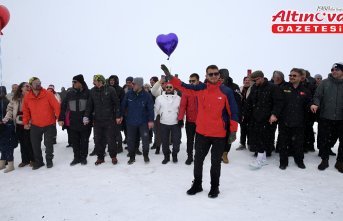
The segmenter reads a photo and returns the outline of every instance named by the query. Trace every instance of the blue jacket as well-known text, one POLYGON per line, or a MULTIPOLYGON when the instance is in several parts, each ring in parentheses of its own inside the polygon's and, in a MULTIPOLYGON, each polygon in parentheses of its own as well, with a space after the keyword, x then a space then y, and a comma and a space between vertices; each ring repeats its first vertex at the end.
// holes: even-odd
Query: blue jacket
POLYGON ((152 96, 147 92, 143 90, 138 93, 137 93, 132 90, 129 90, 125 95, 123 100, 122 101, 121 105, 122 113, 125 115, 126 119, 126 124, 137 126, 141 125, 145 123, 152 122, 154 121, 154 106, 152 96))

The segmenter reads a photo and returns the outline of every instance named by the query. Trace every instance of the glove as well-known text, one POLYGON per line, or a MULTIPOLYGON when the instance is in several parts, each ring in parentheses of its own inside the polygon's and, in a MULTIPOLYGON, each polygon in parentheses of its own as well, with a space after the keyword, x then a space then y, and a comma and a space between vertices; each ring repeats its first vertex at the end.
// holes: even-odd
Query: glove
POLYGON ((184 123, 183 120, 178 120, 178 124, 181 128, 184 127, 184 123))
POLYGON ((5 125, 9 120, 8 118, 3 118, 2 121, 5 125))
POLYGON ((170 71, 169 70, 166 66, 167 65, 162 64, 161 67, 162 70, 166 76, 165 79, 166 81, 170 80, 172 76, 171 75, 170 71))
POLYGON ((228 144, 232 144, 236 139, 236 132, 231 132, 229 135, 228 140, 228 144))
POLYGON ((87 117, 83 117, 83 124, 86 125, 89 123, 89 118, 87 117))

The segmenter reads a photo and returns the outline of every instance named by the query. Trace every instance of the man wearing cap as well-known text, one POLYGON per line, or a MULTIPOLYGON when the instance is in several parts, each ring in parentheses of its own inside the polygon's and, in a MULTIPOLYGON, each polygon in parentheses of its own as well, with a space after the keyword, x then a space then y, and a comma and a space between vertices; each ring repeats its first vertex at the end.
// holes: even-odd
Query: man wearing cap
POLYGON ((35 170, 45 165, 43 161, 41 146, 42 137, 44 134, 44 144, 46 147, 46 158, 47 168, 53 167, 53 154, 54 150, 53 147, 54 137, 57 133, 56 128, 56 119, 58 119, 60 112, 60 106, 54 95, 45 89, 41 87, 41 83, 40 79, 36 77, 33 77, 28 81, 31 86, 32 90, 27 93, 24 98, 23 107, 23 124, 25 129, 30 129, 30 134, 35 161, 32 169, 35 170))
POLYGON ((273 133, 272 124, 277 121, 281 111, 282 107, 282 97, 280 92, 279 87, 272 83, 268 82, 268 78, 264 78, 264 73, 261 71, 254 71, 250 76, 251 80, 256 83, 252 86, 250 94, 246 102, 246 107, 243 112, 243 118, 249 117, 249 127, 248 131, 249 135, 249 143, 255 147, 257 153, 257 157, 250 165, 251 169, 259 169, 263 167, 261 166, 267 165, 266 154, 267 149, 268 151, 268 146, 272 141, 273 138, 272 133, 273 133))
POLYGON ((332 68, 332 73, 328 75, 327 79, 323 80, 316 90, 313 100, 313 104, 311 107, 312 112, 315 113, 320 110, 320 117, 318 125, 318 138, 319 144, 318 144, 321 154, 322 161, 318 166, 318 170, 324 170, 329 167, 329 163, 330 143, 331 134, 334 134, 335 131, 339 131, 338 135, 339 139, 339 144, 337 160, 335 166, 335 167, 339 172, 343 173, 343 128, 343 63, 335 63, 332 68))
POLYGON ((134 164, 135 160, 137 141, 140 135, 142 142, 142 147, 144 160, 147 164, 150 160, 148 156, 149 150, 149 129, 153 128, 154 123, 154 106, 152 96, 147 92, 143 88, 143 78, 138 77, 133 79, 133 89, 128 91, 125 96, 122 102, 121 107, 123 113, 126 113, 126 121, 128 144, 129 155, 130 159, 129 158, 128 164, 134 164))
POLYGON ((83 118, 86 110, 87 102, 89 98, 89 92, 87 84, 85 83, 83 75, 80 74, 73 77, 72 83, 73 87, 67 93, 65 98, 61 104, 61 113, 59 117, 59 125, 63 126, 67 116, 67 112, 69 109, 69 121, 70 123, 69 128, 70 138, 74 153, 74 157, 70 165, 73 166, 79 163, 82 165, 87 165, 87 159, 89 143, 89 139, 91 131, 91 123, 84 125, 83 122, 83 118))
POLYGON ((115 127, 115 123, 120 124, 122 119, 121 117, 119 100, 116 93, 115 89, 105 84, 105 79, 103 75, 98 74, 93 76, 93 82, 95 86, 91 89, 85 113, 84 115, 83 122, 85 125, 89 124, 91 116, 94 116, 93 120, 94 122, 94 129, 95 151, 97 155, 97 160, 94 165, 98 165, 104 163, 105 148, 107 143, 109 153, 112 160, 112 164, 117 164, 117 149, 115 143, 116 140, 114 134, 115 127))

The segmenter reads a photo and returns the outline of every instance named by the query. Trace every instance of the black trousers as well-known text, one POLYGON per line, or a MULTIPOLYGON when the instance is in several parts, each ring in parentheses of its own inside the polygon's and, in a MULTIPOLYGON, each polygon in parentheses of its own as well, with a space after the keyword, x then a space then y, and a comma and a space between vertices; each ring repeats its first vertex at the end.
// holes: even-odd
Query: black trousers
POLYGON ((95 121, 94 124, 94 135, 95 147, 95 151, 98 157, 98 159, 104 159, 106 144, 108 144, 108 151, 111 158, 118 156, 117 155, 117 147, 115 144, 116 139, 114 135, 115 125, 115 124, 114 120, 111 120, 107 121, 95 121))
POLYGON ((292 148, 292 153, 293 151, 295 162, 299 162, 303 161, 304 157, 303 144, 304 146, 304 127, 289 127, 283 124, 284 123, 279 123, 279 134, 278 139, 279 139, 278 143, 279 147, 280 163, 287 164, 288 166, 288 152, 289 148, 292 148))
POLYGON ((240 123, 240 144, 242 145, 246 145, 248 130, 248 122, 244 120, 240 123))
POLYGON ((157 115, 156 120, 154 122, 154 126, 153 130, 154 134, 154 143, 153 145, 158 148, 161 146, 161 138, 160 119, 160 115, 157 115))
POLYGON ((127 130, 127 135, 128 149, 130 157, 135 157, 136 151, 138 149, 139 145, 139 137, 141 137, 142 141, 142 145, 143 153, 144 155, 148 155, 149 151, 149 132, 148 125, 149 124, 145 123, 138 126, 137 126, 126 124, 127 130))
POLYGON ((83 160, 87 158, 89 145, 89 139, 91 132, 91 127, 88 128, 83 130, 79 130, 67 129, 69 130, 70 138, 72 144, 74 155, 74 159, 76 159, 83 160))
POLYGON ((219 182, 221 170, 221 160, 226 140, 225 138, 210 137, 206 137, 202 135, 197 133, 195 141, 195 148, 194 171, 194 181, 200 183, 202 182, 203 164, 204 160, 208 153, 211 147, 211 167, 210 171, 211 181, 211 186, 215 187, 219 186, 219 182))
POLYGON ((166 125, 161 123, 161 132, 162 146, 162 150, 164 155, 169 155, 171 152, 169 147, 170 141, 170 134, 173 147, 172 149, 172 153, 173 155, 178 153, 180 149, 181 137, 181 128, 178 124, 172 125, 166 125))
POLYGON ((23 126, 24 125, 17 125, 16 128, 16 132, 20 145, 20 149, 21 153, 22 163, 29 164, 31 160, 33 163, 34 161, 33 149, 32 146, 30 136, 30 130, 25 130, 23 126))
POLYGON ((52 160, 54 156, 53 153, 54 152, 53 145, 57 132, 55 124, 44 127, 40 127, 33 125, 31 127, 30 131, 30 135, 33 151, 35 162, 35 163, 40 164, 38 163, 43 163, 41 144, 43 135, 44 135, 44 144, 46 148, 46 160, 52 160))
POLYGON ((249 136, 248 134, 249 141, 249 145, 253 145, 254 149, 254 151, 261 153, 266 152, 268 151, 273 142, 273 138, 272 136, 273 130, 269 122, 268 121, 264 122, 249 121, 249 136))
POLYGON ((189 157, 193 157, 194 142, 195 138, 196 130, 196 124, 193 122, 187 122, 186 120, 185 130, 186 128, 187 144, 187 153, 189 157))
POLYGON ((332 141, 332 134, 335 134, 335 132, 338 132, 339 145, 337 157, 337 161, 343 162, 343 143, 342 145, 343 139, 343 120, 339 120, 335 121, 336 120, 330 120, 322 118, 319 119, 318 129, 318 133, 319 139, 318 139, 321 156, 322 159, 329 159, 330 147, 331 149, 332 141))

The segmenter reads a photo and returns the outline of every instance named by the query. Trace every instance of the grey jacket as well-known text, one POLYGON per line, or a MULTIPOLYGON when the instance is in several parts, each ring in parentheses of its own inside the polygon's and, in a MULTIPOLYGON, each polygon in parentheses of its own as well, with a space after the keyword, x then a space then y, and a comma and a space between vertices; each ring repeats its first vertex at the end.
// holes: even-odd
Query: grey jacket
POLYGON ((330 73, 328 78, 322 81, 316 90, 313 100, 315 105, 319 106, 320 112, 320 117, 325 119, 332 120, 343 120, 343 79, 335 79, 330 73))

